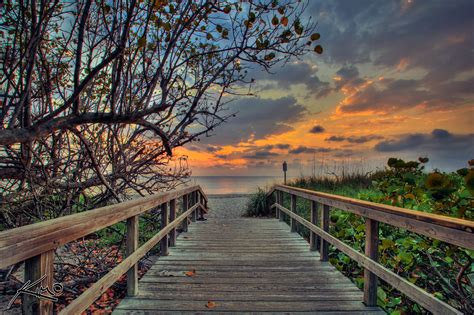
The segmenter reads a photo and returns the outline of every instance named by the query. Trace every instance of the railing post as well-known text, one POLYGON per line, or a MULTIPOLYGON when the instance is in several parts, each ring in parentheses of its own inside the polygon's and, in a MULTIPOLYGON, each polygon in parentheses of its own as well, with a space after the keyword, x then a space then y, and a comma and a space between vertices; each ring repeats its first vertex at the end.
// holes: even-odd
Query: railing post
MULTIPOLYGON (((327 205, 323 205, 323 208, 321 216, 321 227, 325 232, 329 232, 329 217, 330 207, 327 205)), ((323 261, 328 261, 329 257, 329 244, 323 238, 319 238, 321 239, 320 244, 320 260, 323 261)))
MULTIPOLYGON (((199 203, 202 205, 204 205, 204 198, 203 194, 199 192, 199 203)), ((204 214, 204 210, 201 208, 199 208, 199 218, 202 219, 203 219, 204 214)))
MULTIPOLYGON (((182 196, 182 209, 183 213, 187 211, 188 209, 189 204, 188 201, 188 195, 186 194, 182 196)), ((186 232, 188 231, 188 218, 186 217, 183 221, 183 231, 186 232)))
MULTIPOLYGON (((197 197, 196 191, 193 191, 191 194, 191 198, 192 202, 191 206, 194 206, 196 204, 197 200, 196 195, 197 197)), ((196 214, 197 210, 196 209, 192 212, 191 221, 194 222, 196 221, 196 214)))
MULTIPOLYGON (((170 200, 170 206, 169 221, 172 222, 176 219, 176 201, 177 200, 174 199, 170 200)), ((169 235, 170 241, 169 240, 169 245, 173 247, 176 243, 176 228, 174 228, 170 231, 169 235)))
MULTIPOLYGON (((379 225, 377 221, 370 219, 366 218, 365 221, 366 234, 365 247, 365 255, 370 258, 376 261, 378 260, 378 254, 379 232, 379 225)), ((364 268, 364 303, 368 306, 377 306, 377 276, 368 270, 364 268)))
MULTIPOLYGON (((54 250, 50 250, 41 254, 28 259, 25 262, 25 273, 24 271, 25 282, 29 280, 33 282, 44 276, 46 276, 43 282, 30 290, 34 291, 41 286, 53 289, 54 264, 54 250)), ((47 300, 38 298, 29 294, 22 294, 22 314, 31 314, 48 315, 53 314, 53 302, 47 300)))
MULTIPOLYGON (((296 195, 291 194, 291 211, 292 213, 296 213, 296 195)), ((295 221, 292 217, 290 220, 290 224, 291 232, 296 232, 296 219, 295 221)))
MULTIPOLYGON (((278 191, 279 195, 279 201, 278 203, 283 206, 283 193, 282 191, 278 191)), ((284 212, 280 211, 279 214, 279 221, 283 221, 284 218, 283 217, 284 212)))
MULTIPOLYGON (((320 246, 320 242, 319 237, 317 234, 311 231, 310 234, 310 249, 311 251, 315 251, 319 250, 320 246)), ((318 226, 318 203, 315 201, 311 201, 311 223, 317 226, 318 226)))
MULTIPOLYGON (((276 190, 276 203, 279 204, 280 204, 280 191, 276 190)), ((281 214, 280 215, 280 211, 278 207, 276 207, 275 211, 275 215, 276 219, 279 219, 281 214)))
MULTIPOLYGON (((198 200, 200 204, 204 206, 205 203, 205 199, 203 194, 199 191, 198 192, 198 200)), ((202 219, 204 218, 204 211, 200 206, 199 208, 199 218, 202 219)))
MULTIPOLYGON (((139 229, 139 216, 134 216, 127 219, 127 225, 126 248, 126 255, 129 256, 138 249, 139 229)), ((136 296, 138 293, 138 264, 134 264, 127 272, 127 296, 136 296)))
MULTIPOLYGON (((165 228, 167 226, 168 222, 168 209, 167 204, 166 202, 161 205, 161 229, 165 228)), ((168 249, 169 235, 165 235, 161 240, 160 247, 160 255, 163 256, 167 256, 169 253, 168 249)))

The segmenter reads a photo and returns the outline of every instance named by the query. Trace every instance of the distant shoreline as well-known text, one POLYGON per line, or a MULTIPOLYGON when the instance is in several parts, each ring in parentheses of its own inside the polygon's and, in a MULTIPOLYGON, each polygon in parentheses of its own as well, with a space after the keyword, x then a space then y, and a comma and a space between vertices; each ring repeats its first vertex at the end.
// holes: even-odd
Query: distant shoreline
POLYGON ((252 194, 250 193, 229 193, 225 194, 207 194, 207 197, 210 198, 216 199, 227 198, 237 198, 248 197, 252 194))

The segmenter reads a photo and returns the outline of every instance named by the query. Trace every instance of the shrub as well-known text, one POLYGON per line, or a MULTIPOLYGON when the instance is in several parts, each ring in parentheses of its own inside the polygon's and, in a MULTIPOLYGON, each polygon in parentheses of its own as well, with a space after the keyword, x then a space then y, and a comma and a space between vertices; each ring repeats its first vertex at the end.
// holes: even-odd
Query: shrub
MULTIPOLYGON (((298 187, 333 193, 370 201, 402 207, 420 211, 429 212, 472 220, 474 216, 473 184, 474 180, 474 161, 470 161, 469 168, 459 170, 455 173, 443 173, 436 170, 430 173, 424 172, 424 164, 428 163, 428 158, 421 158, 417 161, 405 161, 392 157, 387 164, 387 168, 362 178, 346 175, 345 180, 307 177, 299 179, 289 184, 298 187)), ((473 293, 474 275, 474 251, 465 249, 385 224, 380 224, 379 262, 416 285, 426 290, 440 299, 466 313, 474 313, 473 293)), ((330 218, 330 233, 359 251, 364 252, 365 231, 364 221, 360 216, 333 208, 330 218)), ((401 314, 424 313, 421 307, 407 298, 391 286, 381 282, 378 292, 378 304, 391 314, 401 314)), ((330 246, 330 262, 339 270, 354 281, 361 289, 363 285, 363 269, 349 257, 330 246)), ((309 220, 309 213, 303 200, 298 200, 297 212, 309 220)))

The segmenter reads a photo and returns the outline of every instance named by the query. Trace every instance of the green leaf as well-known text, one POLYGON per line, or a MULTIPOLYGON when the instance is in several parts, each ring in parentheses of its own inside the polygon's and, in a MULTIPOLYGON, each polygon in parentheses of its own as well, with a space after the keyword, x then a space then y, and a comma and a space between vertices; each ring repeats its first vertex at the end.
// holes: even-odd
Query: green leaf
POLYGON ((395 244, 392 240, 388 239, 384 239, 382 240, 382 244, 381 246, 383 250, 391 248, 395 246, 395 244))
POLYGON ((377 290, 377 298, 385 304, 385 301, 387 297, 386 292, 380 287, 378 287, 377 290))

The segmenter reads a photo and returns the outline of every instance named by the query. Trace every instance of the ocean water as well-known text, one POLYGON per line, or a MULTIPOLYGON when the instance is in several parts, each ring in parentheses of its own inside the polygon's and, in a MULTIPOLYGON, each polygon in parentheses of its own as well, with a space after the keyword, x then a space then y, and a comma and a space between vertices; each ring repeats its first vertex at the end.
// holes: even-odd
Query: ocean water
POLYGON ((247 194, 255 192, 258 187, 264 188, 269 187, 277 183, 283 183, 283 177, 273 176, 193 176, 188 184, 189 185, 199 184, 207 194, 247 194))

